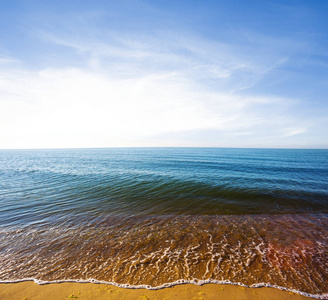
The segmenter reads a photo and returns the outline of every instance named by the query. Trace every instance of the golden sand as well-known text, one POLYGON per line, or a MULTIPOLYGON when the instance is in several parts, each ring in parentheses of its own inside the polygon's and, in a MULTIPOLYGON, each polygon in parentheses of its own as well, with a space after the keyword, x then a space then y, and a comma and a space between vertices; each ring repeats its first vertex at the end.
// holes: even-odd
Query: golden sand
POLYGON ((300 300, 309 298, 301 295, 272 288, 248 288, 237 286, 227 285, 207 284, 200 286, 189 284, 179 285, 158 290, 136 289, 126 289, 104 284, 84 283, 57 283, 42 285, 38 285, 30 281, 29 282, 11 283, 7 283, 0 284, 0 300, 30 300, 34 299, 39 300, 60 299, 65 300, 73 299, 90 300, 114 299, 159 300, 170 299, 189 300, 222 299, 236 299, 240 300, 247 299, 258 299, 265 300, 278 299, 282 300, 287 299, 300 300))

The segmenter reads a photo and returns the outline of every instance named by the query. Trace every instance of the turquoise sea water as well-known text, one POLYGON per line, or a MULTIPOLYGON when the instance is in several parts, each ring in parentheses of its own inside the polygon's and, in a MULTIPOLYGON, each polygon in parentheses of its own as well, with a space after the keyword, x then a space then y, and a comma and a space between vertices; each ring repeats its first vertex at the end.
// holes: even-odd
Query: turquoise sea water
POLYGON ((210 148, 115 148, 107 149, 17 150, 0 150, 0 243, 0 281, 10 281, 31 278, 47 281, 62 280, 96 280, 119 284, 159 286, 181 280, 192 282, 231 282, 245 284, 270 284, 315 295, 327 294, 328 206, 328 150, 236 149, 210 148))

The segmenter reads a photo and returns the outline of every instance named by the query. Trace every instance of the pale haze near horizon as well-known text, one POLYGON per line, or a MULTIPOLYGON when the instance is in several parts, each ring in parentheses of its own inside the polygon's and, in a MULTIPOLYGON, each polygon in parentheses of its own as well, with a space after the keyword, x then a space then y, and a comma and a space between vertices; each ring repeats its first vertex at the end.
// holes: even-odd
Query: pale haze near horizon
POLYGON ((328 5, 320 1, 240 1, 238 5, 221 1, 183 1, 177 2, 139 1, 58 1, 51 3, 33 1, 11 1, 4 4, 0 13, 0 149, 126 147, 244 147, 277 148, 328 148, 328 100, 327 12, 328 5))

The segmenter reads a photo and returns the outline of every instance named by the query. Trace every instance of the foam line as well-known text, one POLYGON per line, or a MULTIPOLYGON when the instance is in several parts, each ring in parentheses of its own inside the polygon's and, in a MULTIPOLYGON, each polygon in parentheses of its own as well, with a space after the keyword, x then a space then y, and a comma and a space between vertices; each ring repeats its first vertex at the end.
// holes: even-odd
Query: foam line
POLYGON ((328 300, 328 293, 320 294, 311 294, 300 291, 294 289, 290 289, 276 285, 272 285, 267 283, 256 283, 249 286, 242 283, 237 282, 233 282, 226 280, 220 281, 212 279, 200 280, 196 279, 190 280, 181 279, 174 282, 169 283, 165 283, 161 285, 157 286, 143 285, 139 285, 121 284, 114 282, 109 282, 100 280, 92 279, 83 280, 77 279, 58 280, 50 281, 45 281, 33 278, 22 278, 24 279, 10 280, 0 280, 0 283, 16 283, 28 281, 33 281, 37 284, 41 285, 59 283, 69 282, 74 283, 85 283, 106 284, 122 288, 135 289, 142 289, 157 290, 178 285, 187 284, 194 284, 200 286, 206 284, 225 284, 246 287, 253 288, 257 288, 266 287, 275 288, 284 291, 292 292, 300 295, 317 299, 328 300))

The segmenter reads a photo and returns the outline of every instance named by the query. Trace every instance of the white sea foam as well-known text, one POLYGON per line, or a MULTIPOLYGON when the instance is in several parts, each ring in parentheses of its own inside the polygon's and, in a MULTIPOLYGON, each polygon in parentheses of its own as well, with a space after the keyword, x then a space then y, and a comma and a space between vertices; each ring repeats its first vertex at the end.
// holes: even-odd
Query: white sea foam
POLYGON ((192 284, 200 286, 207 284, 232 285, 253 288, 259 288, 266 287, 275 288, 284 291, 292 292, 303 296, 310 297, 315 299, 328 300, 328 293, 320 294, 313 294, 307 293, 293 289, 290 289, 276 285, 274 285, 267 283, 257 283, 250 285, 246 285, 242 283, 238 282, 233 282, 228 280, 218 281, 220 280, 211 279, 201 280, 197 279, 189 280, 182 279, 172 282, 163 284, 158 286, 142 285, 137 285, 123 284, 93 279, 81 280, 83 279, 70 279, 62 280, 46 281, 33 278, 22 278, 24 279, 10 280, 0 280, 0 283, 16 283, 28 281, 33 281, 37 284, 40 285, 69 282, 74 283, 86 283, 105 284, 114 286, 122 288, 133 289, 142 289, 157 290, 183 284, 192 284))

